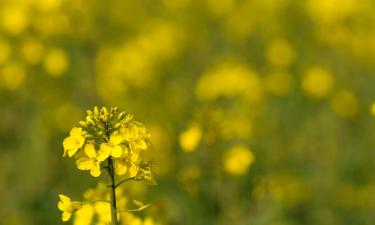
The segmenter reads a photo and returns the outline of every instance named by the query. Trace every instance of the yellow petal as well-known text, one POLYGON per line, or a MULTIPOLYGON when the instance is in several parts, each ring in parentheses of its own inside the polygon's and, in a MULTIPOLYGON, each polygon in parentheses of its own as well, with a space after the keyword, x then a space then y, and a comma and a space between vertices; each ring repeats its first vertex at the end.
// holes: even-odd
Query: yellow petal
POLYGON ((93 144, 86 144, 84 150, 86 154, 89 158, 95 158, 96 156, 96 152, 93 144))
POLYGON ((101 173, 100 166, 100 165, 101 164, 97 163, 91 168, 90 173, 93 177, 99 177, 101 173))
POLYGON ((134 153, 130 156, 132 157, 130 158, 132 162, 134 162, 138 161, 139 155, 140 154, 134 153))
POLYGON ((107 143, 102 143, 100 146, 100 150, 98 152, 97 156, 97 160, 101 162, 102 161, 103 161, 109 157, 111 153, 112 149, 108 145, 107 143))
POLYGON ((112 133, 110 137, 110 140, 109 140, 111 144, 115 145, 119 145, 123 140, 123 138, 121 134, 117 132, 113 133, 112 133))
POLYGON ((115 171, 118 175, 122 175, 126 173, 127 171, 127 165, 121 161, 117 160, 116 159, 115 166, 115 171))
POLYGON ((122 153, 122 149, 121 146, 117 145, 113 146, 112 145, 111 156, 115 158, 119 158, 120 157, 122 153))
POLYGON ((68 137, 64 139, 63 144, 64 150, 68 150, 74 148, 74 142, 72 138, 70 137, 68 137))
POLYGON ((66 211, 69 207, 70 209, 70 204, 67 204, 61 201, 59 201, 58 204, 58 209, 62 211, 66 211))
POLYGON ((71 157, 75 155, 75 154, 78 150, 78 148, 75 148, 67 150, 67 153, 69 157, 71 157))
POLYGON ((59 197, 61 202, 66 203, 70 203, 71 201, 72 200, 68 197, 64 195, 60 194, 59 197))
POLYGON ((70 132, 70 136, 75 137, 81 136, 83 135, 82 128, 80 127, 73 127, 70 132))
POLYGON ((131 141, 135 140, 138 136, 138 130, 137 126, 136 126, 132 124, 128 125, 130 126, 124 127, 120 130, 120 131, 123 137, 126 141, 131 141))
POLYGON ((65 222, 69 220, 71 218, 72 214, 71 212, 63 212, 62 217, 62 221, 65 222))
POLYGON ((134 144, 137 149, 146 150, 148 146, 147 145, 146 141, 143 139, 139 139, 141 140, 137 140, 134 144))
POLYGON ((131 165, 129 169, 129 173, 131 177, 136 176, 138 172, 138 170, 137 166, 133 165, 131 165))
POLYGON ((77 168, 81 170, 89 170, 94 166, 95 162, 95 160, 93 159, 85 158, 81 158, 76 161, 77 168))

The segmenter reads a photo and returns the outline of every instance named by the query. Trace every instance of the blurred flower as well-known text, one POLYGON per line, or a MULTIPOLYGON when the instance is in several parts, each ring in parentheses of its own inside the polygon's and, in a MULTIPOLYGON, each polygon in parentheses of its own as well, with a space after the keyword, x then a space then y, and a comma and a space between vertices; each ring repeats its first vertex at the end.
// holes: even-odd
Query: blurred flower
POLYGON ((212 101, 216 99, 221 96, 232 97, 236 97, 240 96, 251 101, 259 101, 262 97, 262 84, 257 74, 246 66, 241 64, 237 65, 232 65, 224 64, 206 73, 201 76, 197 83, 196 90, 196 94, 198 99, 212 101))
POLYGON ((330 25, 338 23, 344 20, 358 10, 361 4, 354 0, 307 0, 307 9, 313 20, 321 24, 326 25, 330 25), (338 5, 340 5, 340 9, 337 8, 338 5))
POLYGON ((191 152, 195 151, 197 147, 201 140, 202 136, 202 132, 201 128, 197 125, 192 125, 180 134, 179 138, 179 142, 182 150, 186 152, 191 152))
POLYGON ((305 93, 309 96, 313 97, 314 98, 322 98, 326 97, 331 90, 333 85, 333 78, 331 74, 329 72, 322 68, 318 67, 314 67, 307 69, 304 74, 302 80, 302 88, 305 93))
POLYGON ((371 115, 375 117, 375 102, 373 102, 370 107, 370 111, 371 115))
POLYGON ((1 38, 0 39, 0 64, 4 64, 10 57, 12 52, 12 49, 10 45, 5 39, 1 38))
POLYGON ((22 83, 23 84, 26 77, 26 73, 25 69, 23 65, 19 63, 10 63, 6 65, 1 69, 0 79, 1 83, 0 84, 1 85, 5 88, 11 90, 15 90, 21 87, 22 83))
POLYGON ((281 73, 275 72, 267 75, 265 79, 265 87, 267 91, 274 95, 279 96, 284 96, 288 94, 292 91, 294 83, 294 78, 291 74, 287 73, 281 73))
POLYGON ((266 56, 268 61, 272 64, 276 66, 288 66, 293 62, 295 55, 294 51, 292 47, 288 41, 283 39, 276 39, 271 41, 267 49, 266 56))
POLYGON ((196 193, 198 191, 199 187, 198 181, 201 176, 201 171, 199 167, 197 166, 187 166, 178 171, 177 176, 178 181, 186 190, 192 194, 196 193))
POLYGON ((21 49, 23 56, 28 63, 33 64, 39 63, 41 59, 43 54, 44 48, 41 42, 37 41, 39 40, 27 39, 22 45, 22 49, 21 49))
POLYGON ((343 90, 338 92, 333 96, 333 97, 331 101, 331 107, 334 112, 340 117, 345 118, 353 117, 357 112, 358 110, 358 106, 357 99, 353 93, 347 90, 343 90))
POLYGON ((29 18, 29 14, 28 10, 24 4, 7 4, 2 7, 1 12, 1 17, 0 19, 1 25, 5 31, 6 31, 10 34, 14 35, 18 35, 22 33, 27 27, 29 24, 30 19, 29 18))
POLYGON ((95 213, 94 208, 91 204, 84 204, 81 209, 76 212, 75 215, 73 223, 73 225, 91 225, 93 220, 94 214, 95 213))
POLYGON ((58 9, 62 3, 63 0, 37 0, 35 1, 34 2, 35 6, 39 11, 44 12, 52 11, 58 9))
POLYGON ((225 171, 233 175, 243 175, 247 173, 249 169, 249 168, 252 164, 254 162, 255 158, 251 150, 245 146, 241 145, 236 145, 238 146, 233 146, 232 148, 228 149, 224 156, 223 161, 224 159, 224 167, 225 171))
POLYGON ((62 221, 66 222, 67 221, 70 219, 74 211, 78 210, 82 208, 82 203, 75 201, 70 201, 72 200, 68 197, 64 195, 60 194, 59 197, 58 208, 63 212, 62 217, 62 221))
POLYGON ((221 15, 226 14, 232 11, 236 6, 236 0, 223 0, 219 1, 213 0, 206 0, 207 7, 208 9, 212 14, 220 16, 221 15))
POLYGON ((48 75, 55 77, 59 77, 65 73, 68 67, 68 58, 65 52, 61 49, 56 48, 48 51, 44 59, 44 65, 43 63, 44 68, 48 75))

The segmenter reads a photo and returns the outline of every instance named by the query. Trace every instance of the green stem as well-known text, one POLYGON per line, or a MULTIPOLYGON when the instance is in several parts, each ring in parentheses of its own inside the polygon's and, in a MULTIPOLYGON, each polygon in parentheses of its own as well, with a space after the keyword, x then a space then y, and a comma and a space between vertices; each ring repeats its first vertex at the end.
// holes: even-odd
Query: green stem
POLYGON ((115 185, 115 189, 116 188, 122 184, 123 183, 130 180, 135 180, 136 177, 134 176, 135 177, 131 177, 123 180, 117 184, 115 185))
POLYGON ((97 202, 101 202, 110 203, 110 201, 104 200, 91 200, 87 201, 80 202, 83 204, 88 204, 97 202))
POLYGON ((117 216, 116 196, 115 189, 115 182, 114 171, 114 167, 113 162, 111 157, 109 157, 107 161, 108 163, 108 171, 110 179, 111 185, 109 186, 110 190, 110 197, 111 215, 111 225, 118 225, 117 216))

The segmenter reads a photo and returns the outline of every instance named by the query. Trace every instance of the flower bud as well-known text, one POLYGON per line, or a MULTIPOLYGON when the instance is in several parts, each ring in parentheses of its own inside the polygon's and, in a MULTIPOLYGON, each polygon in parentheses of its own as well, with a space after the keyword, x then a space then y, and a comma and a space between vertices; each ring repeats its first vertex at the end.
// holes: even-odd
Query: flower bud
POLYGON ((116 123, 114 126, 115 130, 116 129, 120 128, 122 124, 120 123, 116 123))
POLYGON ((125 112, 121 112, 118 116, 117 119, 120 120, 124 118, 125 114, 125 112))
POLYGON ((83 127, 87 127, 88 125, 89 124, 85 121, 79 121, 79 125, 83 127))

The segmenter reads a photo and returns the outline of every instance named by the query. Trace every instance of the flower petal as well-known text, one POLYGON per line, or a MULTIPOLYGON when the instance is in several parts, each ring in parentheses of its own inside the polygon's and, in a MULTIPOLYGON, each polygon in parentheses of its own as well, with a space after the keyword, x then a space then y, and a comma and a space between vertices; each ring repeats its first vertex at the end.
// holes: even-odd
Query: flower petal
POLYGON ((96 156, 96 152, 93 144, 86 144, 84 148, 84 150, 86 154, 89 158, 95 158, 96 156))
POLYGON ((82 128, 80 127, 73 127, 70 132, 70 136, 75 137, 81 136, 83 135, 82 128))
POLYGON ((136 176, 138 172, 138 170, 137 166, 133 165, 131 165, 129 169, 129 173, 131 177, 136 176))
POLYGON ((123 138, 121 134, 117 132, 115 132, 111 134, 110 139, 111 140, 109 140, 111 144, 115 145, 119 145, 123 140, 123 138))
POLYGON ((122 175, 126 173, 127 171, 127 167, 126 163, 122 162, 123 161, 116 160, 115 163, 115 171, 118 175, 122 175))
POLYGON ((63 144, 64 150, 68 150, 74 148, 74 142, 72 138, 70 137, 66 137, 63 142, 63 144))
POLYGON ((63 212, 62 215, 62 221, 64 222, 69 221, 70 217, 71 219, 72 213, 70 212, 63 212))
POLYGON ((117 145, 113 146, 110 148, 112 149, 111 152, 111 156, 115 158, 119 158, 120 157, 122 153, 122 149, 121 146, 117 145))
POLYGON ((93 159, 85 158, 81 158, 76 161, 77 168, 81 170, 89 170, 94 166, 95 162, 95 160, 93 159))
POLYGON ((95 165, 91 168, 90 173, 93 177, 99 177, 101 173, 100 166, 100 164, 99 163, 95 163, 95 165))
POLYGON ((112 149, 110 147, 107 143, 102 143, 100 146, 100 150, 98 152, 97 156, 97 160, 101 162, 102 161, 103 161, 109 157, 111 153, 112 149))

